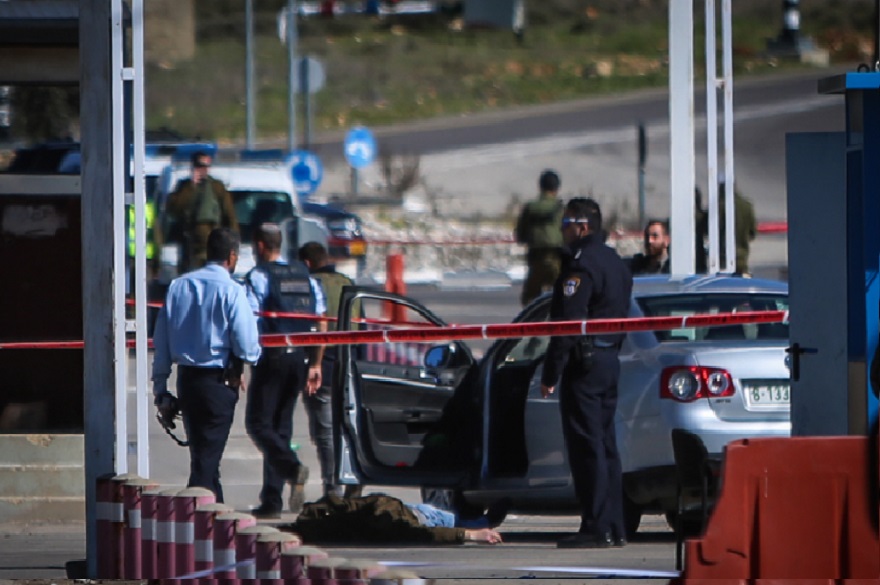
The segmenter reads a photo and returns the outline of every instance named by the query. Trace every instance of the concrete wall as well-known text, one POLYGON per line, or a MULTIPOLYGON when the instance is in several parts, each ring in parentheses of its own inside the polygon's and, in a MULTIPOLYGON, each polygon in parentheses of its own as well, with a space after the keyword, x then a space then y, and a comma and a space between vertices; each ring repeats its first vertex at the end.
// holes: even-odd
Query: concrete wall
POLYGON ((83 434, 62 435, 58 434, 18 434, 14 435, 0 435, 0 512, 0 522, 26 522, 37 521, 60 522, 81 521, 85 518, 84 451, 83 434))

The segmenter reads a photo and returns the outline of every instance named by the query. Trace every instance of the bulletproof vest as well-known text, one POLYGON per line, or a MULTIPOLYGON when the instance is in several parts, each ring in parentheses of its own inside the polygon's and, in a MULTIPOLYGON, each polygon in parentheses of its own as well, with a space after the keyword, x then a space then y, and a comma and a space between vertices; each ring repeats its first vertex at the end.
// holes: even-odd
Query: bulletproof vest
POLYGON ((548 198, 543 198, 528 204, 528 224, 526 228, 526 243, 531 248, 560 248, 563 244, 561 229, 561 222, 563 215, 563 205, 560 200, 548 198))
MULTIPOLYGON (((302 262, 293 261, 289 264, 273 263, 261 263, 257 266, 266 273, 268 280, 268 292, 261 310, 265 311, 301 313, 315 315, 316 300, 310 284, 308 268, 302 262)), ((306 319, 279 317, 277 318, 260 318, 262 333, 289 333, 306 332, 312 330, 313 321, 306 319)))

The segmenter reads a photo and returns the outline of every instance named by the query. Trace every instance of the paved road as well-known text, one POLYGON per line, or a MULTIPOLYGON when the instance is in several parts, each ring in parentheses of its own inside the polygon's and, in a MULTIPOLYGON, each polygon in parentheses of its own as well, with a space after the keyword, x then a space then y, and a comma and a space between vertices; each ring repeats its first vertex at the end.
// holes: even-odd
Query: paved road
MULTIPOLYGON (((447 118, 376 130, 381 149, 396 155, 419 155, 423 197, 435 201, 441 213, 453 216, 496 215, 535 195, 537 178, 542 168, 556 168, 562 176, 562 196, 595 196, 603 205, 603 211, 631 221, 637 215, 638 201, 636 126, 640 120, 646 125, 650 144, 646 172, 646 215, 664 217, 669 215, 669 162, 668 91, 650 90, 628 95, 597 98, 455 118, 447 118)), ((786 219, 784 141, 787 132, 844 130, 844 98, 817 94, 817 80, 842 71, 838 69, 818 70, 736 81, 734 97, 736 180, 741 192, 754 201, 759 221, 786 219)), ((349 170, 341 158, 342 148, 338 132, 319 138, 316 148, 325 161, 325 178, 320 193, 347 193, 350 182, 349 170)), ((376 164, 361 172, 363 194, 380 188, 383 183, 376 164)), ((697 139, 697 184, 706 192, 705 137, 697 139)), ((705 133, 704 100, 697 99, 698 134, 705 133)), ((705 90, 698 83, 696 96, 705 96, 705 90)))

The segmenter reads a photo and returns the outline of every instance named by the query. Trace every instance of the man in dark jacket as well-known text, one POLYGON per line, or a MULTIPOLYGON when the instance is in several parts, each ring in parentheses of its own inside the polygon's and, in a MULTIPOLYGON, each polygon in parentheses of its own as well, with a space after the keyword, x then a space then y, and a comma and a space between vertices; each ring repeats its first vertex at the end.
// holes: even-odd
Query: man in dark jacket
POLYGON ((633 275, 646 274, 666 274, 670 273, 669 254, 670 237, 667 223, 661 220, 650 220, 646 226, 644 232, 643 252, 633 256, 630 264, 630 268, 633 275))
POLYGON ((208 173, 212 160, 210 155, 202 151, 193 154, 191 179, 181 181, 169 196, 166 205, 166 211, 178 224, 183 233, 184 241, 184 253, 179 268, 182 273, 205 265, 208 234, 216 227, 227 227, 238 234, 239 228, 232 198, 222 182, 211 177, 208 173))
MULTIPOLYGON (((626 545, 623 518, 621 465, 616 443, 614 423, 620 367, 618 355, 624 334, 604 334, 590 337, 551 337, 542 375, 542 396, 546 398, 553 394, 561 375, 559 403, 566 446, 576 494, 582 508, 580 532, 557 542, 560 548, 600 548, 626 545)), ((591 199, 576 198, 567 203, 562 224, 562 232, 567 247, 563 256, 563 268, 554 288, 550 320, 579 320, 627 317, 632 289, 632 275, 618 254, 602 242, 602 216, 598 204, 591 199)))

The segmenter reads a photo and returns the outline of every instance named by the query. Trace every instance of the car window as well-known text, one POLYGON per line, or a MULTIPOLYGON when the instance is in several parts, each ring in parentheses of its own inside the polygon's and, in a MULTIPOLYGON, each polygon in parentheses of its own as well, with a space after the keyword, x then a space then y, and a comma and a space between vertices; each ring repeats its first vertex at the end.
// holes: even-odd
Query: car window
MULTIPOLYGON (((641 297, 636 300, 646 317, 688 316, 696 314, 707 314, 752 311, 765 311, 788 310, 788 299, 786 295, 749 293, 729 294, 686 294, 662 296, 641 297)), ((789 335, 789 324, 779 323, 736 325, 719 327, 683 328, 654 332, 659 342, 693 341, 744 340, 787 340, 789 335)))
POLYGON ((240 228, 243 243, 250 243, 252 239, 253 228, 264 222, 280 223, 294 216, 294 211, 289 194, 282 192, 252 191, 245 190, 230 191, 233 199, 236 215, 240 228))

